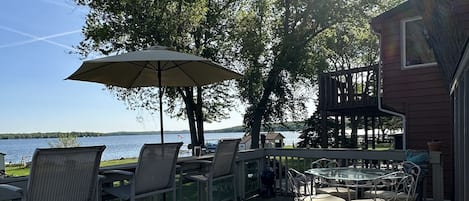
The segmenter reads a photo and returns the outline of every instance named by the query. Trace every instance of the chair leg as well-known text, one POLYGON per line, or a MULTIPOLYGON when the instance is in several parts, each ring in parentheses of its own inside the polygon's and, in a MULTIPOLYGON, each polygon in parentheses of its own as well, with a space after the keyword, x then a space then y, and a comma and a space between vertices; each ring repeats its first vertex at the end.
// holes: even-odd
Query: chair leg
POLYGON ((176 189, 180 192, 178 192, 179 196, 178 195, 179 200, 183 200, 182 187, 183 189, 183 181, 184 175, 182 169, 179 173, 178 185, 179 189, 176 189))
POLYGON ((233 201, 237 201, 237 188, 236 181, 235 177, 232 178, 233 182, 233 188, 234 196, 233 201))
POLYGON ((207 191, 207 197, 208 199, 206 200, 210 201, 213 201, 213 188, 212 184, 213 186, 213 181, 207 181, 207 189, 206 187, 207 191))
POLYGON ((200 183, 201 182, 197 181, 197 185, 198 193, 197 200, 200 201, 202 200, 202 193, 205 189, 202 188, 200 183))

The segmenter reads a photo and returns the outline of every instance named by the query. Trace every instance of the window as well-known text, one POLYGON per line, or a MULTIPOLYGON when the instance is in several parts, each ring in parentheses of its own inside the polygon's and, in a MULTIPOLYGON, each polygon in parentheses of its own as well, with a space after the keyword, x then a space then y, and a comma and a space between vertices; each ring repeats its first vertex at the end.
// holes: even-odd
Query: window
POLYGON ((428 35, 424 27, 423 21, 421 17, 416 17, 408 19, 401 21, 401 27, 402 41, 401 48, 402 68, 410 68, 427 66, 436 64, 433 52, 429 46, 427 42, 428 35))

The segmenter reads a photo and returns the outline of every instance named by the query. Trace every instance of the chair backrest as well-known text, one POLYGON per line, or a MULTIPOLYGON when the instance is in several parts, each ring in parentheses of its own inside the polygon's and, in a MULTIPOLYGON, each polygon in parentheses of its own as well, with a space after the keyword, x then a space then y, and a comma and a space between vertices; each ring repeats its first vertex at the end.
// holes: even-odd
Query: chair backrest
POLYGON ((218 143, 212 163, 211 168, 209 174, 214 178, 225 175, 232 174, 234 166, 236 155, 237 157, 238 147, 241 139, 221 139, 218 143))
POLYGON ((42 149, 36 149, 32 159, 32 165, 28 183, 28 188, 25 195, 26 200, 33 201, 87 201, 96 200, 93 196, 97 187, 99 166, 102 153, 106 146, 94 146, 92 147, 58 148, 42 149))
POLYGON ((175 183, 176 164, 179 152, 179 150, 183 143, 181 142, 179 143, 151 144, 144 144, 141 149, 134 177, 135 181, 135 193, 140 194, 155 191, 160 189, 164 189, 172 187, 175 183))
POLYGON ((395 196, 394 200, 404 200, 406 201, 415 200, 415 191, 414 187, 416 182, 413 175, 405 173, 402 174, 404 174, 399 180, 399 181, 394 188, 395 188, 395 196))
POLYGON ((306 185, 309 185, 309 180, 307 176, 305 175, 296 170, 292 168, 289 168, 287 172, 287 177, 289 185, 290 186, 292 191, 295 195, 296 198, 304 196, 303 195, 303 194, 308 195, 312 193, 308 191, 311 189, 309 188, 307 188, 306 185), (303 188, 304 190, 302 191, 301 189, 303 188))
POLYGON ((339 163, 335 160, 325 158, 321 158, 321 159, 316 160, 311 163, 311 168, 328 168, 339 167, 339 163))
POLYGON ((412 188, 410 192, 407 193, 410 193, 412 197, 413 196, 415 195, 418 182, 421 176, 421 170, 420 166, 410 161, 403 161, 402 165, 403 167, 403 171, 408 174, 411 175, 412 175, 414 182, 412 186, 412 188))

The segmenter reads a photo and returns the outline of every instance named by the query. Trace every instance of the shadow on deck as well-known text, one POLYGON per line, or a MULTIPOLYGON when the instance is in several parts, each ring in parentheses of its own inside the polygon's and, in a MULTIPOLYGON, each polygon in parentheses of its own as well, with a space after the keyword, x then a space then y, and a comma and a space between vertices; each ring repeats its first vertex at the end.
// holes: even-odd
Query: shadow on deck
POLYGON ((294 197, 290 196, 281 196, 277 195, 276 197, 270 198, 265 198, 257 197, 247 200, 250 201, 293 201, 294 199, 294 197))

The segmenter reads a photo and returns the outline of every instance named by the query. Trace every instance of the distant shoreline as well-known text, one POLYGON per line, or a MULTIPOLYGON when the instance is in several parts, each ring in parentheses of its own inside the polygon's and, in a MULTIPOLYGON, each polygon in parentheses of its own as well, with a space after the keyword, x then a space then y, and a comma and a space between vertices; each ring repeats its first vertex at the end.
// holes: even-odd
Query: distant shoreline
MULTIPOLYGON (((130 135, 159 135, 161 131, 140 131, 142 132, 134 131, 123 131, 119 132, 111 132, 107 133, 93 132, 47 132, 43 133, 39 132, 35 133, 8 133, 0 134, 0 140, 5 139, 20 139, 43 138, 57 138, 62 135, 69 134, 79 137, 92 137, 107 136, 130 135)), ((280 131, 296 131, 304 129, 304 122, 289 122, 284 124, 277 124, 271 127, 271 129, 277 132, 280 131)), ((210 130, 205 131, 206 134, 215 133, 245 132, 244 126, 235 126, 229 128, 210 130)), ((182 130, 178 131, 164 131, 165 134, 178 134, 189 133, 189 130, 182 130)), ((267 132, 267 129, 262 129, 262 132, 267 132)))
MULTIPOLYGON (((16 133, 0 134, 0 140, 3 139, 29 139, 52 138, 57 138, 61 136, 62 135, 66 135, 71 134, 72 136, 81 137, 93 137, 108 136, 131 135, 158 135, 161 133, 158 131, 132 132, 130 130, 129 132, 125 131, 127 132, 112 132, 108 133, 90 132, 62 132, 32 133, 16 133)), ((183 131, 164 131, 165 134, 174 134, 189 133, 189 131, 185 130, 181 130, 183 131)), ((211 131, 210 131, 206 131, 206 133, 215 133, 211 131)), ((234 132, 238 132, 236 131, 231 131, 234 132)), ((243 131, 238 131, 241 132, 243 131)))

